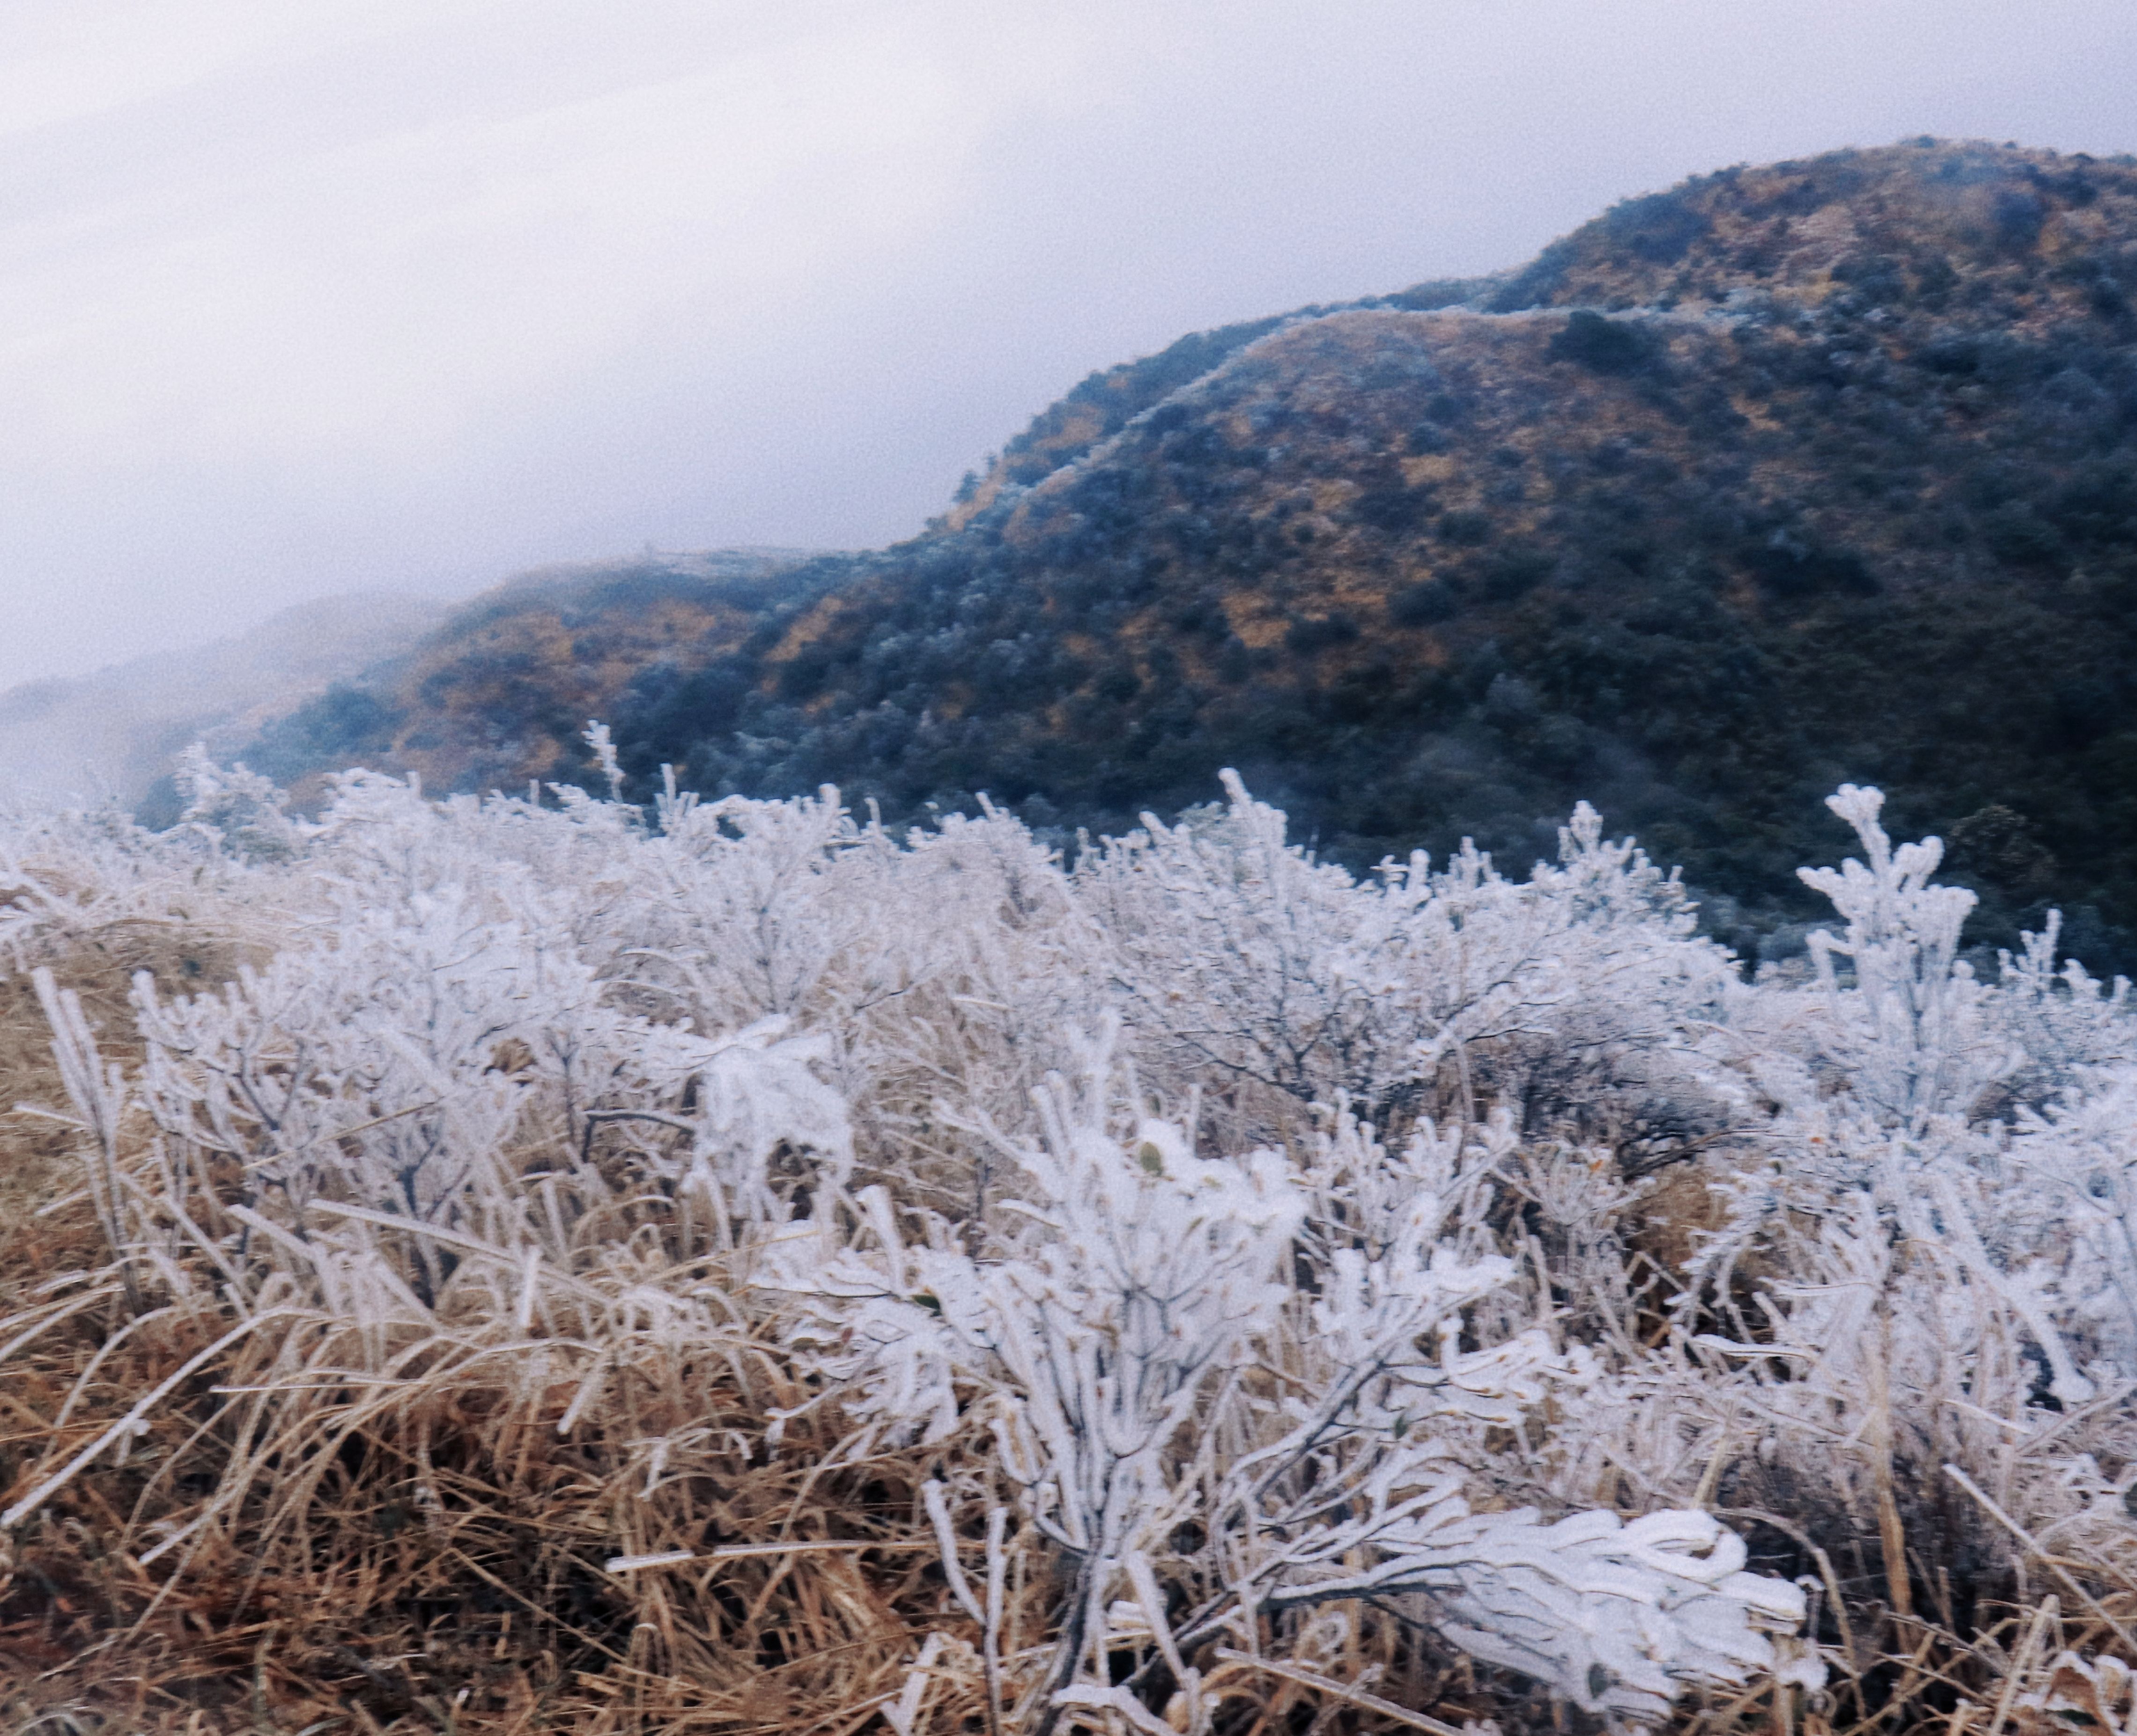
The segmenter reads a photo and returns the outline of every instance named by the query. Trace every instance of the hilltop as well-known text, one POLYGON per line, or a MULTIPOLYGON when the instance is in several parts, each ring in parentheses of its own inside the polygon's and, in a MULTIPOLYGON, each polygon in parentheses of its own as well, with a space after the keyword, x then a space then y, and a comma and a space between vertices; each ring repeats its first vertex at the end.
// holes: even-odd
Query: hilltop
POLYGON ((1218 767, 1234 765, 1328 854, 1355 863, 1468 836, 1519 863, 1544 853, 1563 814, 1585 796, 1700 889, 1716 931, 1749 945, 1799 913, 1775 887, 1830 846, 1818 795, 1844 779, 1881 784, 1902 828, 1945 835, 1953 872, 1984 896, 1978 936, 2000 939, 2057 903, 2089 961, 2129 963, 2137 929, 2137 162, 1930 139, 1712 174, 1617 206, 1520 269, 1204 333, 1081 383, 1003 450, 921 537, 886 550, 699 575, 646 564, 558 596, 502 592, 450 625, 392 675, 335 690, 268 734, 256 756, 282 776, 358 759, 422 770, 433 789, 584 774, 574 736, 590 714, 609 719, 641 788, 669 761, 695 788, 781 795, 832 781, 895 818, 991 796, 1041 829, 1118 829, 1210 798, 1218 767))

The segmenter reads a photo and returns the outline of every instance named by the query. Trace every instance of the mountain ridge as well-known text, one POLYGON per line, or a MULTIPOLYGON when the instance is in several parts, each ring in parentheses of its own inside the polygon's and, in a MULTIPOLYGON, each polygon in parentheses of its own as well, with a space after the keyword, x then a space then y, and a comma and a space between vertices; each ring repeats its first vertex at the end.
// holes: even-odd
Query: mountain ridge
POLYGON ((427 654, 420 680, 379 683, 367 737, 299 723, 260 744, 280 776, 331 764, 338 744, 448 788, 586 775, 577 732, 604 716, 640 786, 669 761, 696 787, 771 795, 834 781, 894 818, 993 796, 1042 826, 1127 829, 1140 813, 1207 800, 1228 764, 1351 863, 1467 837, 1515 856, 1548 853, 1558 819, 1584 795, 1698 885, 1716 929, 1750 943, 1799 912, 1765 891, 1823 848, 1822 794, 1840 780, 1882 783, 1905 826, 1945 832, 1997 938, 2060 902, 2089 959, 2128 958, 2137 917, 2137 162, 1922 140, 1708 175, 1621 203, 1514 270, 1242 323, 1091 376, 1032 421, 919 537, 882 551, 796 561, 772 576, 694 579, 645 571, 484 644, 427 654))

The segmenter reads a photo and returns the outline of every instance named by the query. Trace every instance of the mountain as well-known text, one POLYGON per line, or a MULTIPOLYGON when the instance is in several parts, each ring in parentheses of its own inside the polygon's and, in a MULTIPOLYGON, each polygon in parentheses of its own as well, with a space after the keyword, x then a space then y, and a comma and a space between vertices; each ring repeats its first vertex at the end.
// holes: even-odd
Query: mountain
POLYGON ((58 800, 106 794, 130 806, 149 800, 177 753, 197 740, 224 754, 240 750, 262 727, 313 693, 406 650, 446 617, 445 606, 427 599, 390 593, 341 596, 291 608, 240 635, 181 652, 162 653, 106 668, 83 678, 36 681, 0 692, 0 800, 58 800))
POLYGON ((1785 947, 1794 866, 1837 845, 1819 798, 1842 780, 1882 785, 1897 830, 1945 835, 1951 873, 1984 895, 1977 934, 1995 941, 2059 904, 2072 948, 2096 965, 2137 962, 2137 159, 1925 140, 1712 174, 1615 207, 1519 270, 1226 328, 1086 380, 1009 445, 922 537, 891 548, 736 575, 620 568, 567 600, 504 592, 431 639, 402 675, 329 697, 263 742, 289 771, 349 756, 421 767, 431 784, 476 787, 585 766, 574 733, 594 714, 607 719, 641 788, 669 761, 698 788, 774 795, 834 782, 898 817, 988 795, 1040 825, 1110 828, 1209 799, 1229 764, 1334 857, 1356 863, 1468 837, 1520 862, 1548 851, 1572 801, 1585 797, 1700 889, 1716 930, 1744 944, 1785 947))

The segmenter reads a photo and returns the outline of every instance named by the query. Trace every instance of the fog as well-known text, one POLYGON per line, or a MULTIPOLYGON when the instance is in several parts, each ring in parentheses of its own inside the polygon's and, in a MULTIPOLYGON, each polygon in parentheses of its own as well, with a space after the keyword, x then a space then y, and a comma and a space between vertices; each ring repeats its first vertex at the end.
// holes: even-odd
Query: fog
POLYGON ((1083 373, 1223 321, 1512 265, 1613 201, 1710 168, 1930 132, 2110 153, 2137 148, 2137 12, 2123 0, 1025 0, 1025 3, 490 0, 12 0, 0 21, 0 687, 230 635, 304 599, 382 587, 450 596, 528 566, 654 546, 869 546, 916 532, 970 469, 1083 373))

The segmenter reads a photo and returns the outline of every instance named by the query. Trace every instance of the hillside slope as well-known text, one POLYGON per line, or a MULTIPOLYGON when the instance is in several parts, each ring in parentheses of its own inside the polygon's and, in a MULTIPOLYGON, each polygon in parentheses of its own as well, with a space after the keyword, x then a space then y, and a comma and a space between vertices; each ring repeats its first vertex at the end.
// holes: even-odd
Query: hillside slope
POLYGON ((1516 272, 1229 328, 1088 381, 1038 419, 923 537, 881 552, 819 560, 761 579, 639 580, 553 633, 540 605, 494 600, 482 632, 436 640, 416 674, 377 686, 360 742, 315 715, 278 737, 285 771, 347 748, 470 786, 556 773, 586 715, 607 717, 639 777, 671 761, 696 787, 782 794, 831 780, 896 815, 986 793, 1038 824, 1116 828, 1212 796, 1217 768, 1232 764, 1330 853, 1356 862, 1464 836, 1525 862, 1580 796, 1687 873, 1720 931, 1746 940, 1794 913, 1769 891, 1828 847, 1819 796, 1843 779, 1881 785, 1901 828, 1946 835, 1954 872, 1984 892, 1988 937, 2062 904, 2087 959, 2128 964, 2137 918, 2137 162, 1927 141, 1712 175, 1615 207, 1516 272))
POLYGON ((249 764, 310 795, 319 773, 359 763, 418 775, 438 791, 519 785, 533 778, 572 778, 583 769, 580 735, 591 713, 606 714, 645 672, 683 656, 697 667, 745 649, 798 591, 790 575, 813 562, 818 570, 837 562, 796 550, 752 548, 669 554, 537 569, 498 586, 459 610, 397 654, 324 684, 266 727, 245 750, 249 764))

